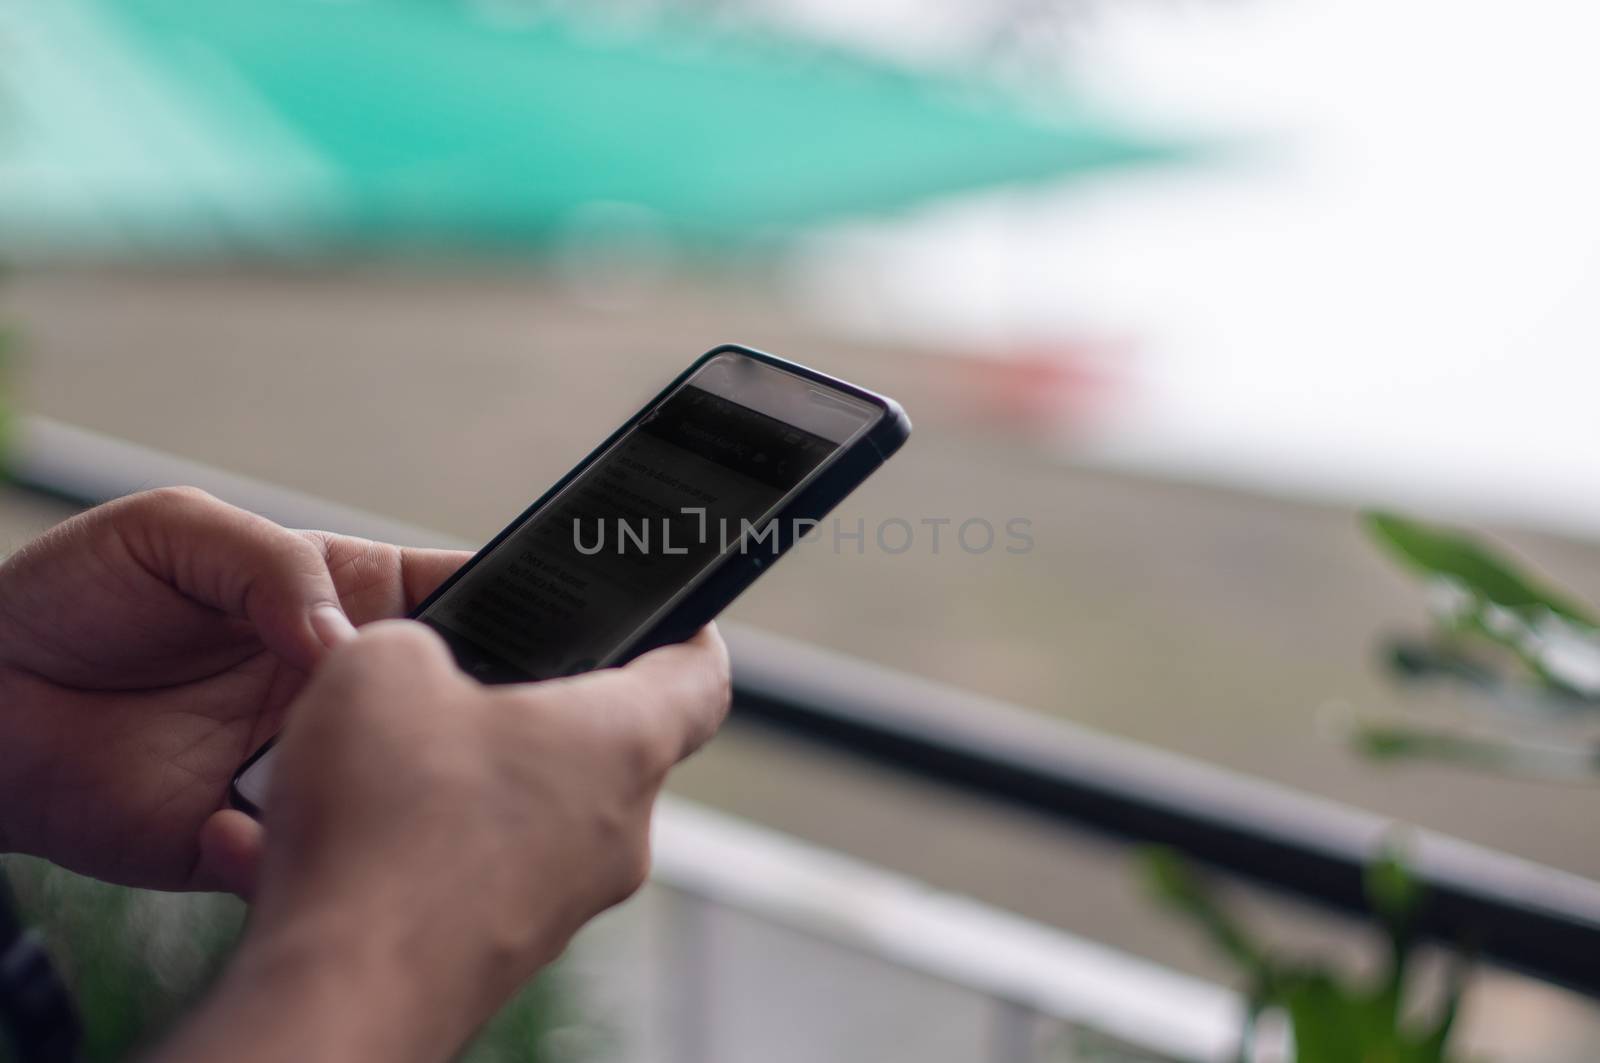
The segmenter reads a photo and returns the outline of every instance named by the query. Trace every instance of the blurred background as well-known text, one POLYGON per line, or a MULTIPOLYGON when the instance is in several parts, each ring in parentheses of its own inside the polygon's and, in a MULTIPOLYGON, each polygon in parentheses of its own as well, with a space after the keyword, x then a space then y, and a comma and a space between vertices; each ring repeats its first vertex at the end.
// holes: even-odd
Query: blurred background
MULTIPOLYGON (((910 446, 838 513, 866 542, 829 538, 798 551, 731 610, 728 620, 1518 858, 1585 892, 1600 873, 1586 690, 1461 754, 1459 718, 1500 693, 1397 681, 1385 658, 1394 634, 1429 630, 1428 595, 1364 534, 1358 513, 1373 506, 1482 531, 1580 601, 1599 599, 1600 145, 1592 130, 1600 11, 1577 0, 1505 4, 1346 0, 590 0, 314 0, 196 5, 170 0, 0 0, 0 305, 17 411, 458 540, 483 542, 700 351, 726 340, 757 346, 897 396, 918 426, 910 446), (1373 758, 1350 740, 1371 719, 1445 735, 1442 756, 1373 758), (1026 521, 1031 549, 963 549, 956 529, 1026 521), (916 529, 909 550, 880 549, 874 531, 897 519, 916 529)), ((992 982, 886 958, 757 910, 722 911, 668 883, 594 928, 490 1059, 851 1060, 1229 1058, 1242 981, 1230 963, 1148 897, 1137 852, 1098 835, 740 723, 675 777, 674 869, 754 851, 749 876, 860 884, 807 904, 860 920, 873 899, 948 890, 1025 938, 1071 950, 1085 985, 1129 962, 1131 998, 1189 994, 1195 1021, 1160 1033, 1117 1003, 1028 1024, 1009 1058, 992 982)), ((1475 968, 1453 1045, 1477 1059, 1576 1061, 1600 1056, 1600 1014, 1583 995, 1484 964, 1475 968)), ((179 944, 231 915, 149 896, 74 906, 40 868, 18 868, 41 919, 119 938, 184 986, 206 967, 179 944)), ((1360 976, 1382 955, 1371 927, 1231 881, 1222 890, 1274 946, 1360 976)), ((8 547, 73 510, 73 504, 17 485, 1 496, 8 547)), ((105 1059, 148 1026, 104 1038, 105 1059)))

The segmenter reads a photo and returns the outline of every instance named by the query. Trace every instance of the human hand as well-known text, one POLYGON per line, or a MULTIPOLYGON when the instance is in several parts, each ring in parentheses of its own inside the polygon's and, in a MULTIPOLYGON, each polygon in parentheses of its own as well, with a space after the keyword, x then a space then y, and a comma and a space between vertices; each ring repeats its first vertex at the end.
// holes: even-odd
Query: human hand
POLYGON ((241 762, 280 727, 284 711, 330 646, 355 637, 352 625, 405 614, 468 558, 463 552, 412 550, 317 532, 294 532, 189 488, 172 488, 132 495, 71 518, 0 564, 0 851, 27 851, 96 877, 149 888, 250 890, 260 846, 259 828, 242 815, 225 811, 228 783, 241 762))
POLYGON ((328 658, 293 705, 277 752, 272 799, 265 811, 266 847, 250 930, 221 987, 201 1015, 158 1057, 169 1063, 212 1058, 441 1060, 449 1057, 529 975, 559 954, 578 926, 639 888, 648 870, 650 812, 668 769, 711 737, 728 709, 728 666, 725 648, 712 627, 685 644, 658 649, 621 668, 525 685, 483 687, 460 673, 440 637, 420 623, 397 621, 372 625, 328 658))

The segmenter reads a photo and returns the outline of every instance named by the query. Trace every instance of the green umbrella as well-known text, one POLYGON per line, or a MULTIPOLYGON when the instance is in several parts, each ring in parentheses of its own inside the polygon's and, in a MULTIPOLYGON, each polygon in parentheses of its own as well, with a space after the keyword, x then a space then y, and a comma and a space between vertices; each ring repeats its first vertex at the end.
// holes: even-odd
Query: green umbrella
POLYGON ((0 33, 12 53, 0 66, 0 92, 8 118, 0 129, 0 252, 7 246, 304 251, 368 246, 523 247, 561 236, 599 204, 685 239, 736 239, 842 215, 881 210, 940 193, 1160 157, 1172 150, 1065 104, 1046 116, 996 92, 778 40, 752 39, 663 19, 625 30, 567 17, 509 21, 481 7, 431 0, 348 3, 224 0, 53 0, 45 4, 0 4, 0 33))

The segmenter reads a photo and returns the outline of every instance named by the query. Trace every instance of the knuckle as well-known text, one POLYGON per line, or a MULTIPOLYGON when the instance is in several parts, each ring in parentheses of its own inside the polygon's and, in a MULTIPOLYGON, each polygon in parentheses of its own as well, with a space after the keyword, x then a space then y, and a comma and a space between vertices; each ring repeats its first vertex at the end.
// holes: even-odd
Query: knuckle
POLYGON ((706 627, 706 639, 707 651, 712 661, 712 665, 725 681, 731 677, 731 659, 727 645, 718 627, 714 623, 706 627))
POLYGON ((637 790, 654 789, 664 778, 671 759, 664 751, 664 742, 645 728, 629 728, 617 743, 618 756, 630 787, 637 790))
POLYGON ((315 541, 303 533, 290 530, 269 522, 268 526, 274 534, 275 542, 281 544, 281 549, 297 563, 318 571, 326 571, 328 562, 325 544, 315 541))
POLYGON ((715 717, 719 721, 727 716, 732 704, 732 683, 731 666, 726 650, 724 649, 715 656, 711 664, 711 687, 715 717))
POLYGON ((215 507, 224 505, 220 500, 203 489, 188 485, 170 485, 147 490, 127 497, 126 504, 134 508, 165 512, 215 507))
POLYGON ((622 718, 613 739, 616 754, 629 778, 646 787, 658 785, 678 756, 676 736, 668 716, 664 713, 628 713, 622 718))
POLYGON ((701 685, 712 705, 721 712, 725 712, 731 697, 731 666, 725 650, 719 652, 712 650, 703 655, 701 663, 701 685))

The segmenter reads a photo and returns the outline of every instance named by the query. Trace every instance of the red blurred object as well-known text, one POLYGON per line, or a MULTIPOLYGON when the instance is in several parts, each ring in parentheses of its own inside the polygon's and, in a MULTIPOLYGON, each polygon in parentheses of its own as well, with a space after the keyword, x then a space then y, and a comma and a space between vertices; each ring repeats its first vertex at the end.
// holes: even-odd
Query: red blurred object
POLYGON ((1071 340, 1013 347, 945 352, 952 368, 948 378, 956 408, 965 419, 1031 435, 1075 434, 1092 426, 1112 409, 1126 382, 1115 366, 1127 355, 1128 344, 1108 341, 1071 340))

